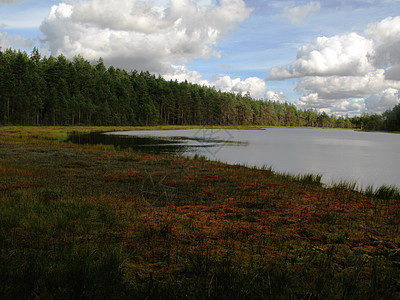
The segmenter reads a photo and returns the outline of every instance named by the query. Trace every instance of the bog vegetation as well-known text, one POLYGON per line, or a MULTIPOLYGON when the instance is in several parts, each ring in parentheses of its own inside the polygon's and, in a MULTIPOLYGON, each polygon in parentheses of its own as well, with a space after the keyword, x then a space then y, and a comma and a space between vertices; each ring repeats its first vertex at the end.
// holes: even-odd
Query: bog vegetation
POLYGON ((215 89, 186 82, 168 81, 150 74, 149 72, 127 71, 110 67, 107 70, 101 58, 94 65, 81 57, 76 57, 71 61, 62 56, 42 58, 36 47, 30 54, 9 49, 0 52, 0 124, 27 125, 164 125, 253 125, 280 126, 306 126, 356 128, 371 130, 399 130, 400 106, 384 115, 368 115, 354 118, 329 116, 325 113, 317 113, 311 110, 303 111, 290 104, 282 104, 263 99, 252 99, 248 94, 244 95, 217 91, 215 89))
POLYGON ((322 299, 400 299, 400 194, 398 188, 386 186, 359 191, 353 183, 341 182, 331 187, 322 186, 320 175, 293 176, 278 174, 267 168, 257 169, 227 165, 196 156, 192 159, 162 154, 149 154, 102 145, 76 145, 64 142, 68 131, 90 132, 95 128, 82 125, 114 125, 94 130, 115 130, 117 125, 262 125, 340 127, 371 129, 399 130, 400 105, 380 115, 346 118, 298 110, 292 105, 253 99, 247 95, 232 94, 185 82, 168 81, 145 72, 129 72, 111 67, 106 69, 101 59, 94 65, 79 56, 70 61, 63 56, 43 58, 35 48, 30 55, 23 52, 0 49, 0 125, 43 125, 32 127, 1 127, 0 136, 0 299, 322 299), (54 127, 54 125, 81 125, 77 127, 54 127))
POLYGON ((268 168, 256 169, 208 161, 198 156, 192 159, 176 156, 148 154, 101 145, 77 145, 58 141, 65 139, 67 130, 86 131, 94 128, 74 127, 2 127, 0 134, 0 299, 400 299, 400 194, 397 188, 386 186, 357 191, 355 184, 342 182, 330 188, 322 186, 320 175, 293 176, 275 173, 268 168))

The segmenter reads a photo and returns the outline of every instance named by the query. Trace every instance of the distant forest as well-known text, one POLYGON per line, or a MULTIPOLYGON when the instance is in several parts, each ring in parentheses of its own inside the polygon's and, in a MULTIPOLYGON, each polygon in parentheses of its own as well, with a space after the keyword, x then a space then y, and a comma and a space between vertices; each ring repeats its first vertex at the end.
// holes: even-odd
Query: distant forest
POLYGON ((161 77, 153 75, 146 71, 126 71, 112 67, 106 68, 101 58, 94 64, 81 57, 75 57, 72 61, 61 55, 57 57, 42 57, 37 48, 30 53, 7 49, 3 51, 0 47, 0 125, 101 125, 116 126, 125 125, 129 126, 142 125, 247 125, 358 128, 369 130, 400 130, 400 104, 381 115, 364 115, 360 117, 345 117, 329 116, 325 113, 318 113, 313 110, 298 110, 293 104, 272 102, 267 99, 252 99, 249 94, 239 94, 217 91, 212 88, 186 82, 167 81, 161 77))

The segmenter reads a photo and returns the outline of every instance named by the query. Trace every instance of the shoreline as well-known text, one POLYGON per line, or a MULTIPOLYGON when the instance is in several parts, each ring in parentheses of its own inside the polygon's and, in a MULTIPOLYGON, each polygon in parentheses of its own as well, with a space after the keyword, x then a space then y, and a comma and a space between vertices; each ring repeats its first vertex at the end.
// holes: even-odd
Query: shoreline
POLYGON ((0 274, 3 279, 0 285, 0 296, 7 298, 51 297, 56 298, 125 298, 174 299, 213 298, 224 299, 243 298, 260 299, 268 295, 275 299, 311 297, 333 299, 340 295, 344 298, 361 299, 368 297, 394 299, 399 297, 400 203, 391 190, 361 194, 345 184, 332 188, 322 187, 319 175, 298 175, 278 174, 267 168, 259 169, 204 160, 200 155, 191 159, 172 155, 142 153, 103 145, 93 146, 59 142, 70 128, 28 128, 7 127, 0 131, 0 274))
MULTIPOLYGON (((295 178, 300 178, 304 176, 322 177, 320 183, 327 187, 327 188, 332 187, 332 188, 339 187, 343 188, 347 187, 358 192, 370 194, 376 192, 380 189, 393 189, 394 191, 399 190, 400 186, 392 184, 383 183, 379 185, 369 184, 361 184, 355 179, 351 179, 349 180, 342 178, 322 180, 324 176, 319 173, 306 172, 298 173, 275 170, 274 173, 285 176, 291 176, 295 178)), ((236 127, 230 126, 210 126, 212 127, 204 126, 196 126, 192 128, 191 126, 156 126, 152 127, 138 127, 134 130, 131 129, 125 130, 127 128, 105 131, 101 129, 101 132, 109 133, 130 131, 143 131, 166 130, 215 129, 251 130, 265 130, 277 128, 304 129, 321 129, 344 130, 341 128, 325 128, 303 127, 282 127, 276 126, 272 127, 258 126, 240 126, 236 127)), ((249 165, 245 163, 232 163, 217 159, 210 159, 210 160, 232 165, 239 164, 245 167, 263 169, 268 168, 272 170, 274 167, 269 165, 263 166, 249 165)), ((346 129, 357 132, 359 130, 350 129, 346 129)), ((190 154, 186 156, 190 158, 190 154)))

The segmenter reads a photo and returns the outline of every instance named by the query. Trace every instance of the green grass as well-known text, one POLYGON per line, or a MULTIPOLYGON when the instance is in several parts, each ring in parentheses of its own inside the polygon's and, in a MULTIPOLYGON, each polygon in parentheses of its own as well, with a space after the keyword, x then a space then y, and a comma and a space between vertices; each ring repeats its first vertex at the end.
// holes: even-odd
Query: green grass
POLYGON ((399 189, 395 186, 391 186, 383 185, 377 189, 374 194, 375 197, 380 199, 389 200, 400 200, 400 193, 399 189))
POLYGON ((321 179, 322 179, 322 175, 318 174, 305 174, 301 175, 295 176, 295 179, 300 181, 301 182, 305 184, 309 184, 311 185, 313 184, 320 185, 322 184, 321 179))
POLYGON ((0 275, 2 279, 1 290, 2 299, 35 298, 38 294, 42 297, 49 295, 55 298, 105 298, 109 295, 122 295, 126 289, 123 283, 123 255, 113 244, 108 232, 120 221, 113 207, 107 203, 84 201, 78 202, 61 196, 52 190, 42 190, 38 195, 32 194, 28 191, 12 193, 0 202, 0 225, 1 229, 0 238, 2 245, 0 275))
POLYGON ((343 180, 341 180, 341 181, 333 183, 331 186, 335 189, 342 190, 358 191, 357 183, 355 182, 350 182, 343 180))

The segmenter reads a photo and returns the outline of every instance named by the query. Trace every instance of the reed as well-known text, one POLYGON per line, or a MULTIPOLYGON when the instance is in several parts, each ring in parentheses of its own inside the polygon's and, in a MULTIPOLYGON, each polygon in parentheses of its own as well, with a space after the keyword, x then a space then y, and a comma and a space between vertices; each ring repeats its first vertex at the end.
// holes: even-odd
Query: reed
POLYGON ((400 200, 400 193, 399 189, 395 186, 391 186, 383 185, 377 189, 374 194, 374 197, 385 200, 400 200))
POLYGON ((343 180, 334 183, 330 186, 334 189, 342 190, 357 191, 359 190, 356 182, 351 182, 343 180))
POLYGON ((321 179, 322 181, 322 175, 318 174, 305 174, 296 176, 295 175, 295 179, 299 181, 304 184, 316 185, 320 185, 322 184, 321 179))

